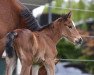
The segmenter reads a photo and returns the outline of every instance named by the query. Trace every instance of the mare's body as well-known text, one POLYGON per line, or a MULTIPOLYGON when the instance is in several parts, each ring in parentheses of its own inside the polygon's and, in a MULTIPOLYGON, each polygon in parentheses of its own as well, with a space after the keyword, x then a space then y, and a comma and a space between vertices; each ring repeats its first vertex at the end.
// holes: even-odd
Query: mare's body
MULTIPOLYGON (((9 32, 15 30, 13 29, 22 28, 27 28, 31 30, 32 30, 32 26, 30 26, 32 23, 36 21, 28 9, 24 6, 23 6, 19 0, 0 0, 0 57, 1 57, 5 47, 5 39, 2 38, 9 32)), ((37 23, 34 24, 39 25, 37 23)))

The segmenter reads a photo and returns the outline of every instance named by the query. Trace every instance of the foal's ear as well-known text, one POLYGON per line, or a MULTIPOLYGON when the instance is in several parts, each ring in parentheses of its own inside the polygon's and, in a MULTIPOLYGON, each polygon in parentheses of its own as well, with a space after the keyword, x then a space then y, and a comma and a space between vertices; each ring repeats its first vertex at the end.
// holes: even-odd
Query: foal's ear
POLYGON ((72 12, 70 11, 67 15, 66 13, 66 18, 71 18, 72 12))

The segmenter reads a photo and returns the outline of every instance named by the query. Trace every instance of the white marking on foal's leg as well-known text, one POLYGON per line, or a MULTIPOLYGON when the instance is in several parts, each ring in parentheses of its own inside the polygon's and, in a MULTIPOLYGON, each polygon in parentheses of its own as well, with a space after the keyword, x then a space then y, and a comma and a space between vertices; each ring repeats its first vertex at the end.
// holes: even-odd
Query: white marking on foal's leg
POLYGON ((38 65, 32 65, 32 75, 38 75, 38 73, 40 66, 38 65))
POLYGON ((20 75, 22 66, 20 61, 18 57, 17 66, 17 75, 20 75))

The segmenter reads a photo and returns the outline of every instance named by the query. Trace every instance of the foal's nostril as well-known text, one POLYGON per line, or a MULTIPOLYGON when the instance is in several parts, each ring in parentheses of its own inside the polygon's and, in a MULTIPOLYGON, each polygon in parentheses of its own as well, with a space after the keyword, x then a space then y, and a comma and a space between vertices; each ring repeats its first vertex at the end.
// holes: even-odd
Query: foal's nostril
POLYGON ((77 44, 82 44, 82 41, 84 41, 80 38, 74 42, 77 44))
POLYGON ((81 44, 83 40, 80 38, 79 41, 80 45, 81 44))

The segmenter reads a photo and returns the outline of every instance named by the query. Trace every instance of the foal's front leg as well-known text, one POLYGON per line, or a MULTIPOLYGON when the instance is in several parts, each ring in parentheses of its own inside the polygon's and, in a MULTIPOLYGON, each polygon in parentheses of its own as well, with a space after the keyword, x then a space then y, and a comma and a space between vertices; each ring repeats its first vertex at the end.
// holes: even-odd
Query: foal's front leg
POLYGON ((32 65, 32 75, 38 75, 39 70, 40 66, 38 65, 32 65))
POLYGON ((45 69, 46 67, 47 75, 55 75, 55 65, 54 60, 48 59, 44 62, 45 69))

